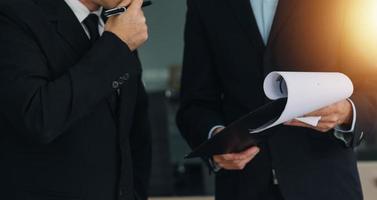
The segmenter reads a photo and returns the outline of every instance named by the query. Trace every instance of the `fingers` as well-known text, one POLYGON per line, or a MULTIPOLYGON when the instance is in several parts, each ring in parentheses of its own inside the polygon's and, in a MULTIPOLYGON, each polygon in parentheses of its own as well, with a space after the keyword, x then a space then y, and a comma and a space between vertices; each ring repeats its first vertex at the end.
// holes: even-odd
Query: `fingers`
POLYGON ((260 149, 257 147, 252 147, 242 152, 230 154, 218 155, 214 156, 213 159, 216 163, 216 164, 225 169, 230 170, 242 170, 246 165, 248 163, 259 153, 260 149))
POLYGON ((325 133, 332 129, 336 127, 337 125, 336 123, 328 122, 324 122, 320 121, 316 127, 309 125, 305 123, 301 122, 297 120, 292 120, 292 121, 285 123, 285 125, 290 126, 301 127, 306 128, 310 128, 318 131, 321 132, 325 133))
POLYGON ((220 167, 224 169, 231 170, 243 170, 246 166, 255 156, 250 157, 249 159, 235 163, 223 163, 219 164, 220 167))
POLYGON ((128 6, 128 10, 137 10, 141 9, 143 2, 143 0, 132 0, 132 1, 129 7, 128 6))
POLYGON ((129 6, 127 11, 123 14, 112 17, 109 18, 106 23, 105 30, 113 33, 119 37, 129 48, 132 51, 136 50, 145 43, 148 39, 148 27, 146 23, 146 18, 141 7, 143 3, 143 0, 129 0, 121 2, 127 5, 127 2, 131 2, 130 6, 129 6))
POLYGON ((132 0, 132 1, 126 13, 126 15, 129 14, 137 17, 138 21, 144 25, 143 28, 147 28, 146 25, 146 18, 142 9, 141 9, 143 2, 143 0, 132 0))
POLYGON ((320 123, 333 123, 337 124, 340 123, 340 119, 338 115, 327 115, 329 116, 325 116, 321 118, 320 123))
POLYGON ((323 108, 322 108, 313 112, 309 113, 305 115, 304 116, 304 117, 317 116, 324 116, 329 115, 334 112, 334 110, 333 106, 328 106, 323 108))
POLYGON ((350 120, 350 119, 352 115, 352 107, 351 102, 350 104, 348 100, 345 100, 341 101, 331 105, 305 115, 305 117, 312 116, 321 116, 321 119, 316 127, 314 127, 304 123, 297 120, 293 120, 289 122, 285 123, 285 125, 292 126, 308 128, 311 128, 321 132, 327 132, 333 129, 338 125, 342 124, 350 120))
POLYGON ((344 106, 347 105, 349 106, 350 102, 347 100, 343 100, 328 106, 320 109, 316 111, 306 114, 305 117, 310 116, 320 116, 325 117, 323 116, 331 115, 335 113, 340 113, 343 109, 344 111, 344 106))
POLYGON ((116 7, 127 7, 131 4, 131 0, 124 0, 116 7))
POLYGON ((239 153, 227 154, 226 154, 219 156, 219 160, 222 161, 227 161, 242 160, 246 159, 252 155, 257 153, 259 150, 259 148, 257 147, 252 147, 244 151, 239 153))
POLYGON ((252 147, 246 150, 245 151, 238 154, 238 158, 242 160, 246 159, 257 154, 260 150, 258 147, 254 146, 255 147, 252 147))
POLYGON ((326 123, 322 122, 321 124, 320 122, 316 128, 316 130, 320 131, 321 132, 325 133, 335 128, 338 125, 335 123, 326 123))
POLYGON ((308 128, 314 128, 312 129, 316 128, 312 126, 302 122, 294 119, 295 120, 292 120, 288 122, 284 123, 284 125, 291 126, 301 127, 308 128))
POLYGON ((221 163, 218 165, 222 168, 229 170, 243 170, 246 166, 257 154, 253 154, 255 155, 251 155, 249 158, 242 160, 240 160, 228 163, 221 163))

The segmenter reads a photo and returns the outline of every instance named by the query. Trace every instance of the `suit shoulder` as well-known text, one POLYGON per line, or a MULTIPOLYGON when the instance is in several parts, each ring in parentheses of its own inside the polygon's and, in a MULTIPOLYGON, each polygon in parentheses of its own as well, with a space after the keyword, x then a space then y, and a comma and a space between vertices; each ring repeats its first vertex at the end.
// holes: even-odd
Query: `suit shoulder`
POLYGON ((200 7, 210 8, 210 7, 222 2, 224 0, 187 0, 187 3, 189 6, 192 5, 200 7))
MULTIPOLYGON (((201 13, 212 13, 214 9, 215 10, 218 9, 222 9, 226 4, 223 2, 227 0, 187 0, 187 5, 188 9, 191 9, 200 10, 201 13)), ((232 1, 234 0, 229 0, 232 1)))
POLYGON ((34 6, 34 2, 29 0, 0 0, 0 10, 2 11, 6 11, 8 9, 12 9, 12 11, 19 10, 24 10, 28 8, 31 9, 33 8, 29 6, 34 6))
POLYGON ((16 17, 27 16, 34 15, 38 13, 38 8, 34 1, 28 0, 0 0, 0 14, 11 18, 16 17))
POLYGON ((39 23, 40 19, 40 16, 43 16, 43 12, 40 8, 34 1, 30 0, 10 0, 6 1, 4 0, 0 0, 0 16, 17 24, 23 26, 32 23, 32 24, 39 23))

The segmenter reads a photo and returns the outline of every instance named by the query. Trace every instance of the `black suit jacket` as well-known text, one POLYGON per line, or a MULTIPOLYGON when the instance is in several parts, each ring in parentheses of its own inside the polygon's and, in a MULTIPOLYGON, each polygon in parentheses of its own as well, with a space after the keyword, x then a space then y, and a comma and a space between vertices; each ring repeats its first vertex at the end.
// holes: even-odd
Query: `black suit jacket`
MULTIPOLYGON (((263 82, 265 75, 272 71, 320 71, 324 72, 335 71, 346 73, 354 81, 355 89, 352 99, 356 103, 357 115, 357 123, 352 146, 356 146, 360 141, 362 133, 369 134, 373 131, 373 121, 376 117, 376 94, 367 91, 377 84, 374 77, 376 63, 371 63, 356 53, 365 47, 359 45, 349 32, 360 27, 347 25, 353 24, 350 16, 359 17, 363 15, 351 14, 356 8, 352 1, 338 0, 331 1, 325 0, 280 0, 268 44, 264 46, 249 0, 188 0, 188 7, 185 36, 185 48, 182 81, 181 106, 176 120, 183 136, 193 148, 207 139, 210 129, 216 125, 226 125, 267 102, 263 90, 263 82)), ((327 134, 322 134, 311 129, 285 126, 281 125, 265 132, 265 140, 260 143, 261 152, 257 156, 243 171, 231 171, 221 170, 216 177, 216 200, 234 200, 267 199, 267 190, 271 184, 272 169, 276 169, 276 173, 283 196, 288 200, 328 200, 338 199, 357 200, 363 198, 353 149, 346 147, 342 141, 336 138, 331 131, 327 134)))
POLYGON ((15 1, 0 1, 0 158, 0 199, 15 200, 37 199, 42 200, 85 200, 146 199, 150 165, 150 133, 147 115, 147 97, 141 79, 142 70, 137 56, 114 34, 106 32, 92 47, 81 25, 71 10, 63 0, 13 0, 15 1), (120 96, 116 96, 116 90, 120 88, 120 96))

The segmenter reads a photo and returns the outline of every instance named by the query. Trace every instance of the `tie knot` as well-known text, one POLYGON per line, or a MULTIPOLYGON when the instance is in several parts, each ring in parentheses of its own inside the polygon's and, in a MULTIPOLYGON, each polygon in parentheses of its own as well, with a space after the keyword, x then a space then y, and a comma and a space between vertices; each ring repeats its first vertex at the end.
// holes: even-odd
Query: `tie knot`
POLYGON ((95 14, 89 14, 84 20, 83 22, 84 24, 87 28, 88 29, 91 41, 94 41, 98 39, 99 37, 99 27, 98 29, 99 21, 99 17, 95 14))
POLYGON ((90 14, 84 19, 84 23, 92 23, 98 25, 99 21, 99 17, 95 14, 92 13, 90 14))

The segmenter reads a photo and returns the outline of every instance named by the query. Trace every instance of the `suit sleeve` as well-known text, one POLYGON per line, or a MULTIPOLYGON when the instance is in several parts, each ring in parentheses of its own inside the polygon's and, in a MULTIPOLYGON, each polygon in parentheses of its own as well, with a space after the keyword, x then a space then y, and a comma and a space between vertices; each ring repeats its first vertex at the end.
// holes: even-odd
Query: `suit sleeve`
POLYGON ((344 35, 342 47, 343 54, 341 61, 341 66, 344 67, 344 72, 350 77, 354 84, 354 93, 351 98, 354 103, 356 108, 357 116, 354 132, 354 137, 352 141, 352 146, 355 147, 360 143, 364 136, 367 136, 376 132, 375 119, 377 119, 377 93, 375 89, 377 88, 377 24, 373 16, 376 16, 377 10, 377 3, 373 0, 362 0, 358 1, 348 1, 344 35))
POLYGON ((115 90, 112 86, 113 82, 126 73, 132 75, 136 73, 136 59, 124 43, 112 33, 105 32, 95 45, 74 66, 67 66, 67 72, 58 78, 52 80, 49 68, 50 66, 34 36, 25 27, 23 23, 4 15, 0 15, 0 42, 1 46, 0 53, 0 110, 14 128, 33 142, 50 143, 90 112, 115 90))
POLYGON ((190 0, 188 2, 188 7, 185 30, 185 42, 183 68, 181 84, 181 94, 180 98, 181 104, 177 117, 177 124, 182 134, 192 148, 196 147, 203 142, 208 139, 208 134, 212 127, 219 125, 223 125, 221 103, 221 99, 222 91, 220 87, 220 84, 211 53, 211 51, 202 20, 194 1, 190 0))
POLYGON ((150 123, 148 112, 148 99, 146 94, 142 83, 140 81, 139 86, 138 97, 138 101, 136 105, 135 114, 133 121, 134 121, 131 133, 130 139, 130 143, 133 160, 134 181, 134 185, 136 194, 138 200, 148 200, 148 192, 150 177, 152 156, 151 151, 151 147, 152 143, 150 123))

